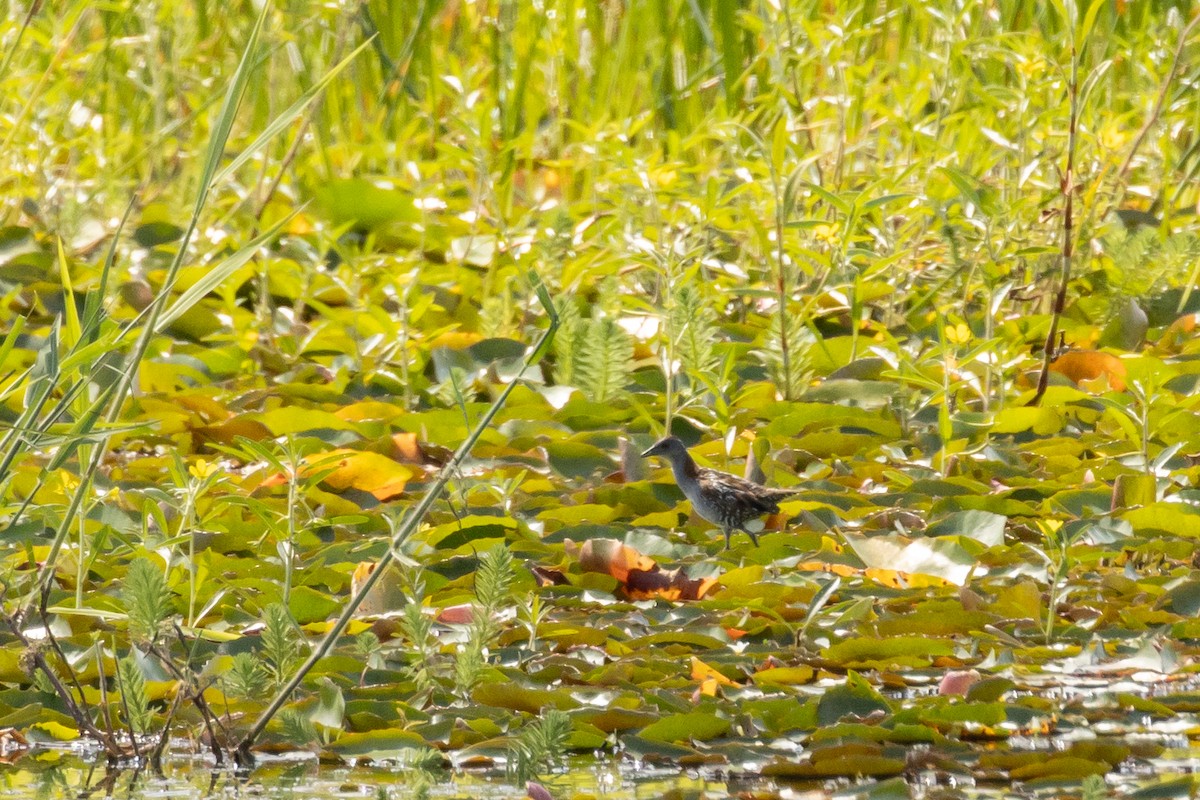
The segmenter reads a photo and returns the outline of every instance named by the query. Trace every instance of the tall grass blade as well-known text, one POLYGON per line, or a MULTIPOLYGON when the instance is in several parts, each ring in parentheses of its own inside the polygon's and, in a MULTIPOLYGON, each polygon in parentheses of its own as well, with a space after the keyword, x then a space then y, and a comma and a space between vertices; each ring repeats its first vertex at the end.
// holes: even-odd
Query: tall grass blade
POLYGON ((213 183, 220 183, 243 165, 268 142, 285 129, 304 112, 307 107, 311 105, 337 75, 371 44, 370 38, 356 48, 345 58, 329 70, 323 77, 300 96, 296 101, 267 124, 255 140, 215 175, 213 183))
MULTIPOLYGON (((207 274, 179 295, 174 302, 158 319, 155 327, 157 332, 161 332, 227 279, 231 275, 251 260, 261 247, 274 239, 302 209, 301 207, 277 223, 270 229, 256 237, 209 270, 207 274)), ((170 287, 164 286, 162 291, 166 293, 170 287)))
POLYGON ((528 369, 544 356, 558 331, 559 317, 539 278, 534 274, 535 292, 549 319, 549 326, 534 345, 515 378, 509 382, 440 471, 437 478, 414 508, 409 511, 393 537, 390 547, 381 557, 375 569, 360 587, 358 592, 348 601, 324 638, 269 703, 239 744, 235 757, 240 765, 248 766, 254 762, 250 749, 258 737, 312 668, 330 651, 349 623, 354 614, 380 578, 385 575, 404 542, 410 537, 435 501, 439 498, 446 485, 458 472, 459 466, 501 409, 528 369))
MULTIPOLYGON (((203 164, 202 176, 191 216, 163 282, 165 287, 173 284, 188 254, 188 246, 196 230, 220 163, 254 64, 254 57, 260 34, 272 5, 265 1, 252 29, 210 136, 203 164)), ((30 588, 17 607, 16 618, 23 618, 48 582, 53 578, 62 547, 87 494, 91 491, 91 476, 96 473, 107 451, 108 440, 106 435, 98 441, 64 512, 55 536, 30 588)), ((127 358, 121 375, 113 385, 106 420, 111 424, 118 420, 125 399, 129 393, 139 364, 145 355, 157 327, 157 320, 170 294, 164 291, 159 293, 147 309, 145 326, 127 358)))

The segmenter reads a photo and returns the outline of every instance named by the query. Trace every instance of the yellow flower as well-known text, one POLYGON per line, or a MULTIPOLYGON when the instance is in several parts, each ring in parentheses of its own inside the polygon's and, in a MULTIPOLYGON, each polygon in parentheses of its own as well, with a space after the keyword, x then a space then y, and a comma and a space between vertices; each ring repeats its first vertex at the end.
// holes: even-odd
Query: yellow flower
POLYGON ((1018 60, 1015 66, 1017 72, 1024 80, 1029 81, 1042 76, 1046 71, 1046 61, 1040 57, 1035 57, 1030 59, 1024 59, 1018 60))
POLYGON ((812 230, 813 236, 816 240, 828 245, 835 245, 838 241, 838 230, 836 226, 829 224, 822 224, 815 226, 812 230))
POLYGON ((202 458, 197 460, 194 464, 190 465, 188 471, 194 477, 202 480, 207 478, 214 474, 218 471, 218 464, 208 462, 202 458))
POLYGON ((1123 150, 1129 138, 1128 132, 1125 126, 1112 120, 1108 120, 1100 129, 1098 138, 1101 146, 1110 151, 1123 150))
POLYGON ((965 323, 960 322, 954 325, 947 325, 944 330, 945 339, 949 342, 956 345, 962 345, 968 343, 972 337, 970 329, 965 323))

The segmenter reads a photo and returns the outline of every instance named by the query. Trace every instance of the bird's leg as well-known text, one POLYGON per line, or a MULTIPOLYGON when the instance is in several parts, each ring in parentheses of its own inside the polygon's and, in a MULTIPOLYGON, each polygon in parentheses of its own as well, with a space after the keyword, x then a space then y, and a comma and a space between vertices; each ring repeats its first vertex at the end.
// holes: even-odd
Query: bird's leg
POLYGON ((759 545, 757 534, 748 529, 744 528, 743 529, 751 539, 755 547, 758 547, 759 545))
POLYGON ((725 540, 725 550, 731 549, 731 535, 732 531, 728 528, 722 528, 725 540))

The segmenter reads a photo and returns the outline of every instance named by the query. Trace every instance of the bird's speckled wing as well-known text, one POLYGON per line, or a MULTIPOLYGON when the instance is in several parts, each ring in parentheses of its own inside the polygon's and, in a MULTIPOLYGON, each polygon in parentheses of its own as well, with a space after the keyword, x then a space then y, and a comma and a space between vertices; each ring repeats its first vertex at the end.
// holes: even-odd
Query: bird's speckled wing
POLYGON ((747 519, 767 513, 775 513, 779 511, 778 502, 798 492, 798 490, 768 488, 733 475, 710 469, 701 469, 698 480, 702 492, 710 497, 713 503, 724 507, 742 509, 744 513, 737 515, 747 519))

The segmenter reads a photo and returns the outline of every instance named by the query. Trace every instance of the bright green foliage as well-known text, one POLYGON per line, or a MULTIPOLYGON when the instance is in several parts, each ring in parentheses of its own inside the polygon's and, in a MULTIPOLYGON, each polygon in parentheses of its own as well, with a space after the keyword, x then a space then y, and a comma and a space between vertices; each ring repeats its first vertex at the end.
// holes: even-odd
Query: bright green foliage
POLYGON ((261 636, 262 648, 262 655, 269 667, 274 682, 278 685, 289 677, 300 651, 294 623, 285 607, 279 604, 271 604, 266 607, 261 636))
POLYGON ((579 378, 580 388, 589 396, 600 402, 611 400, 618 396, 628 382, 633 370, 633 342, 627 333, 611 318, 592 319, 587 323, 582 345, 576 356, 575 371, 579 378))
POLYGON ((555 381, 561 385, 573 386, 578 384, 578 365, 585 347, 591 321, 583 317, 576 302, 567 299, 558 305, 561 320, 559 333, 554 341, 555 363, 555 381))
POLYGON ((768 336, 764 349, 765 357, 772 379, 780 394, 788 399, 799 399, 812 376, 809 351, 815 341, 805 325, 804 318, 786 314, 781 321, 779 315, 771 318, 768 336))
POLYGON ((488 649, 494 645, 501 628, 498 615, 512 601, 512 588, 515 578, 515 563, 507 547, 498 546, 483 554, 479 560, 479 567, 475 575, 475 593, 476 603, 472 610, 470 622, 466 626, 466 641, 460 648, 454 664, 454 681, 456 689, 466 697, 478 684, 487 661, 488 649))
POLYGON ((713 343, 719 334, 716 328, 716 315, 698 287, 690 282, 678 288, 671 299, 667 321, 668 334, 672 342, 672 350, 686 373, 696 376, 704 376, 712 373, 718 367, 713 343))
POLYGON ((268 671, 254 654, 243 652, 234 656, 228 670, 222 677, 222 682, 226 692, 235 697, 248 698, 260 696, 263 688, 269 683, 269 675, 268 671))
POLYGON ((167 585, 161 569, 145 558, 138 558, 131 561, 122 586, 122 598, 128 617, 131 636, 138 640, 152 641, 157 638, 160 626, 172 614, 172 594, 167 585))
POLYGON ((532 721, 522 728, 509 748, 507 768, 514 782, 520 785, 537 776, 540 771, 548 769, 563 756, 571 728, 571 720, 567 714, 555 708, 550 708, 539 718, 532 721))
POLYGON ((405 671, 418 692, 429 692, 434 688, 435 684, 431 669, 434 656, 430 640, 432 629, 432 622, 422 609, 419 603, 411 602, 405 605, 400 622, 410 659, 405 671))
POLYGON ((307 716, 295 708, 286 708, 279 713, 279 727, 285 740, 299 747, 313 746, 320 741, 320 733, 317 729, 315 723, 307 716))
POLYGON ((133 734, 143 734, 149 732, 153 717, 149 707, 144 675, 136 659, 130 654, 117 661, 117 677, 121 706, 125 713, 126 722, 133 734))
POLYGON ((632 338, 610 317, 583 317, 574 303, 562 304, 562 326, 555 342, 556 364, 556 380, 561 384, 578 387, 585 395, 600 402, 612 399, 620 394, 630 379, 634 367, 632 338))
POLYGON ((479 560, 479 567, 475 575, 475 595, 481 610, 488 615, 494 615, 511 602, 516 565, 511 553, 506 547, 499 546, 493 548, 482 555, 479 560))
POLYGON ((341 758, 404 764, 433 753, 508 759, 513 779, 551 770, 564 750, 695 768, 703 781, 752 763, 802 792, 912 793, 904 776, 950 776, 924 793, 1020 782, 1025 793, 1106 791, 1185 796, 1196 792, 1167 733, 1195 728, 1189 675, 1200 661, 1200 336, 1200 157, 1196 95, 1200 23, 1187 3, 1105 2, 627 0, 112 3, 17 3, 0 21, 0 561, 0 719, 31 742, 116 730, 105 754, 121 759, 126 725, 231 752, 310 652, 319 656, 261 737, 341 758), (751 545, 740 535, 729 553, 643 449, 669 429, 684 438, 701 464, 744 475, 750 452, 768 483, 800 489, 751 545), (317 650, 369 567, 389 559, 358 615, 317 650), (515 376, 557 309, 562 323, 548 359, 515 376), (1057 361, 1043 396, 1031 403, 1051 324, 1057 361), (461 465, 447 460, 492 409, 461 465), (954 672, 961 693, 932 691, 954 672))

